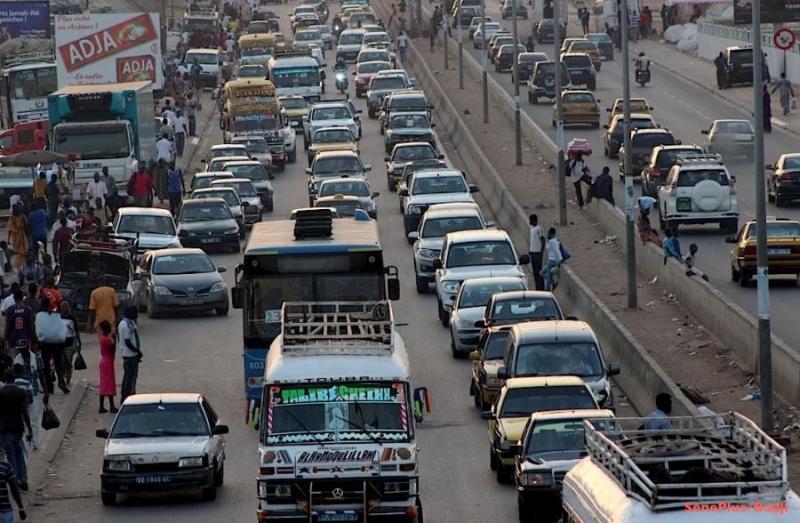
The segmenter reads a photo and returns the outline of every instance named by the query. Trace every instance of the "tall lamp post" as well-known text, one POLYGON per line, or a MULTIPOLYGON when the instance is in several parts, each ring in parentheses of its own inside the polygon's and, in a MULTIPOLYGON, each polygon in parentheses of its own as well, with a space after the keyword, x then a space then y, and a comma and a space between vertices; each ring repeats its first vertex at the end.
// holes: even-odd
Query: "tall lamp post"
POLYGON ((564 148, 563 109, 561 97, 562 81, 562 72, 560 56, 560 52, 562 33, 560 26, 560 14, 558 5, 553 1, 554 48, 553 52, 555 67, 556 127, 556 140, 558 152, 557 153, 559 214, 559 222, 561 226, 567 226, 566 191, 566 166, 564 148))
POLYGON ((626 239, 627 296, 628 300, 628 308, 633 309, 637 308, 637 290, 635 248, 636 250, 634 223, 635 209, 632 170, 631 134, 630 115, 630 64, 628 42, 629 25, 628 20, 628 0, 621 0, 621 14, 619 18, 621 27, 621 45, 623 77, 623 107, 624 123, 623 127, 624 139, 624 169, 625 191, 626 239))
POLYGON ((489 123, 488 98, 488 82, 486 64, 486 44, 485 27, 486 23, 485 8, 485 0, 480 0, 481 24, 481 61, 482 83, 483 115, 483 123, 489 123))
POLYGON ((512 74, 514 81, 514 101, 515 143, 515 165, 522 165, 521 119, 519 97, 519 82, 518 47, 519 43, 518 36, 517 11, 518 0, 512 0, 512 27, 513 35, 512 74))

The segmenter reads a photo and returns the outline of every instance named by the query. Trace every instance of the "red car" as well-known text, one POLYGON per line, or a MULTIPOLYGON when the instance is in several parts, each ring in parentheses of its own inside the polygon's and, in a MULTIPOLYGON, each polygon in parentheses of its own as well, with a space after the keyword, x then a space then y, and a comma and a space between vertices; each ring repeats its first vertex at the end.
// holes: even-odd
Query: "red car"
POLYGON ((369 88, 371 78, 381 71, 392 69, 392 66, 390 62, 380 61, 370 61, 358 64, 357 69, 354 73, 356 88, 356 96, 360 98, 365 96, 365 94, 369 88))
POLYGON ((49 130, 49 122, 45 120, 34 121, 19 123, 11 129, 5 130, 0 132, 0 156, 13 154, 26 151, 45 148, 45 143, 37 143, 35 136, 36 134, 37 125, 41 124, 45 138, 49 130))

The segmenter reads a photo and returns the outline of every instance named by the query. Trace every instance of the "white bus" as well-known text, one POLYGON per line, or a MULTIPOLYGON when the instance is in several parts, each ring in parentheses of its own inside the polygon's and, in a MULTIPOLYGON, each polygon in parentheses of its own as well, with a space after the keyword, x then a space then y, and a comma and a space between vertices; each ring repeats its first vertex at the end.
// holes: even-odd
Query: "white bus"
POLYGON ((57 90, 57 83, 56 66, 51 53, 32 53, 19 56, 3 64, 2 75, 0 82, 0 126, 4 128, 12 128, 16 123, 48 119, 47 95, 57 90))
POLYGON ((268 66, 269 70, 269 77, 276 89, 277 96, 298 95, 309 101, 320 101, 322 93, 322 79, 319 62, 307 52, 304 56, 283 57, 279 55, 270 59, 268 66))

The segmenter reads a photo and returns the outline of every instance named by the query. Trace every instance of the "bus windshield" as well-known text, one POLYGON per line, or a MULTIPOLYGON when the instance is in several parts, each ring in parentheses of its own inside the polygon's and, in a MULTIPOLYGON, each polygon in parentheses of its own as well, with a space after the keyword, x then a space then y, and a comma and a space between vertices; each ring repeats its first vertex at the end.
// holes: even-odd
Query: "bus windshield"
POLYGON ((313 67, 305 67, 307 68, 276 69, 272 71, 271 79, 277 88, 305 87, 314 86, 318 86, 320 81, 318 69, 313 67))
POLYGON ((389 441, 408 441, 412 431, 408 416, 407 385, 401 382, 349 382, 345 383, 282 385, 269 385, 265 387, 264 400, 268 406, 264 410, 264 417, 270 421, 261 423, 262 431, 261 442, 268 445, 289 442, 296 444, 320 442, 389 441))
POLYGON ((54 140, 53 147, 55 152, 65 154, 71 153, 80 155, 82 160, 109 158, 124 158, 131 155, 131 146, 126 125, 122 123, 118 124, 111 123, 107 124, 89 125, 83 124, 79 126, 65 125, 56 125, 54 132, 54 140))
POLYGON ((55 65, 49 65, 36 69, 30 69, 12 72, 9 74, 10 78, 12 99, 29 99, 46 97, 57 90, 57 84, 56 69, 55 65))

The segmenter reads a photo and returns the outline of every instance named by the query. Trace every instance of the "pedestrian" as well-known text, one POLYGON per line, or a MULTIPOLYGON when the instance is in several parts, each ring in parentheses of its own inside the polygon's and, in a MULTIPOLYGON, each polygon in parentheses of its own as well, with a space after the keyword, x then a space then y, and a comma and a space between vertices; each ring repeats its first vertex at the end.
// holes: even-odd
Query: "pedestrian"
POLYGON ((194 92, 190 92, 186 94, 186 101, 185 105, 188 122, 189 136, 196 136, 196 117, 197 103, 194 98, 194 92))
POLYGON ((569 170, 570 179, 575 189, 578 208, 582 209, 584 205, 584 199, 581 184, 586 184, 587 186, 591 186, 592 180, 589 174, 589 170, 583 159, 583 154, 577 153, 570 161, 568 166, 569 170))
POLYGON ((9 353, 21 346, 32 346, 35 340, 34 321, 34 314, 30 307, 24 303, 24 294, 18 286, 13 293, 13 304, 6 309, 5 314, 6 319, 5 324, 4 336, 6 348, 9 353))
POLYGON ((53 235, 52 245, 52 249, 58 263, 61 264, 63 255, 70 250, 72 241, 73 229, 69 227, 65 216, 60 216, 58 224, 58 228, 53 235))
POLYGON ((685 256, 684 261, 687 276, 700 276, 704 281, 709 281, 708 276, 696 267, 696 260, 697 256, 698 248, 697 244, 691 243, 689 247, 689 254, 685 256))
POLYGON ((21 495, 17 477, 6 453, 1 447, 0 449, 0 522, 5 523, 13 523, 14 519, 14 512, 9 497, 9 493, 18 507, 19 519, 24 521, 27 517, 27 515, 21 495))
POLYGON ((669 7, 665 1, 662 5, 661 12, 660 11, 662 22, 662 35, 665 33, 669 26, 669 7))
POLYGON ((162 133, 160 139, 156 143, 156 157, 159 162, 163 161, 167 164, 172 161, 174 152, 174 146, 172 141, 167 133, 162 133))
POLYGON ((64 375, 67 385, 70 385, 73 369, 73 360, 76 353, 79 354, 81 349, 81 342, 79 324, 72 311, 70 304, 66 301, 61 301, 59 310, 67 331, 67 335, 64 346, 65 362, 65 371, 64 375))
POLYGON ((70 393, 64 378, 65 364, 64 346, 67 335, 67 331, 59 312, 51 311, 49 298, 41 297, 41 310, 35 315, 35 327, 37 339, 41 350, 47 376, 47 393, 53 393, 54 387, 50 364, 51 360, 54 368, 59 389, 65 394, 70 393))
POLYGON ((6 456, 19 482, 20 489, 24 491, 29 490, 27 482, 27 468, 25 460, 23 442, 24 433, 27 428, 27 440, 32 441, 32 428, 28 410, 28 398, 24 390, 14 385, 15 377, 12 369, 6 369, 3 375, 3 385, 0 389, 0 436, 6 456))
POLYGON ((119 300, 116 290, 106 284, 106 279, 105 275, 100 275, 98 279, 99 286, 91 292, 89 303, 89 318, 88 323, 90 332, 99 332, 99 326, 101 322, 108 321, 112 326, 113 333, 118 320, 118 314, 119 300))
POLYGON ((114 399, 117 388, 115 374, 115 358, 116 346, 112 332, 112 326, 109 322, 105 320, 99 323, 100 337, 100 358, 98 366, 99 370, 99 413, 104 413, 108 412, 105 408, 105 399, 108 398, 110 412, 115 414, 118 410, 115 404, 114 399))
POLYGON ((672 398, 670 394, 666 393, 660 393, 655 397, 656 409, 647 414, 643 426, 643 430, 668 430, 672 429, 672 425, 669 419, 669 415, 672 411, 672 398))
POLYGON ((171 162, 167 178, 167 191, 170 207, 170 211, 175 218, 177 216, 180 210, 183 195, 186 191, 185 184, 182 172, 175 164, 175 162, 171 162))
POLYGON ((123 367, 124 371, 121 389, 121 401, 124 402, 127 397, 136 393, 136 385, 138 377, 138 371, 139 365, 142 360, 141 344, 138 329, 136 322, 137 316, 137 312, 136 308, 132 306, 128 306, 124 312, 124 318, 119 322, 118 329, 119 334, 118 338, 121 344, 121 353, 123 360, 123 367))
POLYGON ((134 205, 138 207, 149 207, 148 203, 153 191, 153 180, 146 168, 146 163, 140 160, 138 170, 130 177, 128 185, 128 194, 133 195, 134 205))
POLYGON ((202 88, 202 79, 201 74, 203 70, 202 66, 199 63, 197 58, 194 58, 193 62, 190 69, 193 84, 197 98, 199 99, 200 95, 200 91, 202 88))
POLYGON ((662 246, 664 257, 664 264, 666 264, 669 258, 673 258, 677 260, 681 263, 683 263, 683 258, 679 249, 679 244, 675 243, 674 233, 672 229, 667 229, 665 232, 665 236, 662 242, 662 246))
POLYGON ((610 170, 608 166, 604 166, 600 175, 597 176, 588 190, 587 203, 593 198, 603 199, 609 202, 613 206, 615 203, 613 195, 613 180, 610 174, 610 170))
MULTIPOLYGON (((0 304, 0 314, 5 317, 7 312, 15 303, 14 294, 17 290, 21 290, 20 286, 18 282, 12 282, 10 286, 8 295, 5 296, 0 304)), ((7 336, 4 337, 7 339, 7 336)))
POLYGON ((104 180, 101 180, 100 173, 96 171, 93 176, 93 180, 87 184, 86 193, 86 198, 89 206, 95 209, 102 209, 104 206, 105 197, 107 196, 108 192, 107 186, 104 180), (99 199, 101 203, 99 208, 97 202, 99 199))
POLYGON ((538 216, 532 213, 529 217, 529 253, 531 260, 531 267, 536 290, 543 290, 544 286, 543 280, 540 274, 542 269, 543 253, 545 244, 545 240, 542 228, 538 223, 538 216))
POLYGON ((103 180, 106 185, 106 196, 111 195, 117 188, 116 184, 116 180, 113 175, 111 175, 107 166, 103 166, 101 170, 103 180))
POLYGON ((718 86, 718 89, 722 90, 722 89, 726 88, 726 61, 722 51, 721 50, 717 57, 716 56, 713 62, 715 66, 716 72, 716 78, 718 86))
POLYGON ((43 150, 47 148, 48 142, 48 138, 46 133, 43 128, 42 121, 36 123, 36 128, 34 131, 34 141, 36 149, 43 150))
POLYGON ((791 82, 786 77, 786 72, 781 73, 781 78, 775 84, 771 92, 779 91, 780 104, 782 108, 784 116, 789 115, 793 99, 796 97, 791 82))
POLYGON ((32 193, 34 201, 40 203, 43 207, 46 202, 46 191, 47 183, 46 174, 44 171, 40 171, 38 176, 33 183, 32 193))
POLYGON ((186 140, 186 136, 188 133, 188 124, 183 112, 184 111, 178 110, 176 114, 175 133, 175 145, 177 152, 177 157, 182 158, 185 147, 186 140))
POLYGON ((38 201, 33 203, 33 208, 27 217, 28 226, 30 230, 31 241, 30 245, 33 252, 38 253, 40 248, 47 252, 48 218, 45 208, 45 205, 38 201))
POLYGON ((40 295, 43 297, 47 297, 50 301, 50 312, 59 312, 63 299, 63 295, 57 286, 53 277, 51 277, 46 279, 40 291, 40 295))
POLYGON ((29 253, 26 259, 26 263, 18 273, 18 279, 21 284, 30 284, 32 283, 38 286, 42 284, 44 280, 44 275, 41 264, 38 261, 36 257, 33 253, 29 253))
POLYGON ((46 187, 46 198, 47 208, 48 224, 52 224, 56 219, 58 206, 60 198, 60 189, 58 183, 58 178, 54 173, 51 177, 46 187))
MULTIPOLYGON (((39 294, 39 285, 35 282, 28 282, 27 294, 24 298, 23 302, 30 308, 35 321, 35 316, 41 309, 41 300, 39 294)), ((34 329, 34 336, 35 334, 35 327, 34 329)))
POLYGON ((404 31, 400 31, 399 35, 396 38, 396 43, 400 56, 401 62, 406 63, 406 55, 408 43, 408 39, 404 31))
POLYGON ((771 133, 772 129, 772 124, 771 120, 772 116, 771 105, 771 97, 768 89, 765 83, 762 88, 763 130, 767 133, 771 133))
POLYGON ((37 346, 22 345, 17 348, 18 352, 14 359, 14 369, 19 365, 22 369, 22 377, 30 384, 31 390, 32 400, 29 404, 29 416, 32 421, 32 436, 31 445, 35 450, 39 445, 39 431, 42 409, 42 405, 48 403, 49 399, 47 392, 47 379, 44 370, 44 363, 37 346))
POLYGON ((580 11, 579 16, 581 23, 582 29, 584 36, 590 32, 589 26, 590 18, 590 11, 586 8, 581 8, 581 13, 580 11))
POLYGON ((162 125, 159 129, 157 136, 167 136, 170 138, 174 137, 174 133, 175 131, 173 125, 169 121, 167 117, 162 117, 162 125))
POLYGON ((8 224, 8 242, 10 243, 15 254, 13 263, 14 269, 19 269, 25 262, 28 249, 28 240, 27 231, 28 225, 27 218, 23 212, 20 204, 12 206, 12 214, 9 219, 8 224))
POLYGON ((651 15, 648 7, 646 5, 642 10, 640 14, 639 29, 641 38, 647 38, 649 34, 649 29, 651 21, 651 15))
POLYGON ((557 236, 556 229, 552 227, 548 230, 547 236, 547 240, 545 248, 547 255, 547 262, 540 272, 540 274, 543 279, 543 290, 552 291, 554 287, 553 271, 558 269, 563 260, 560 241, 557 236))

